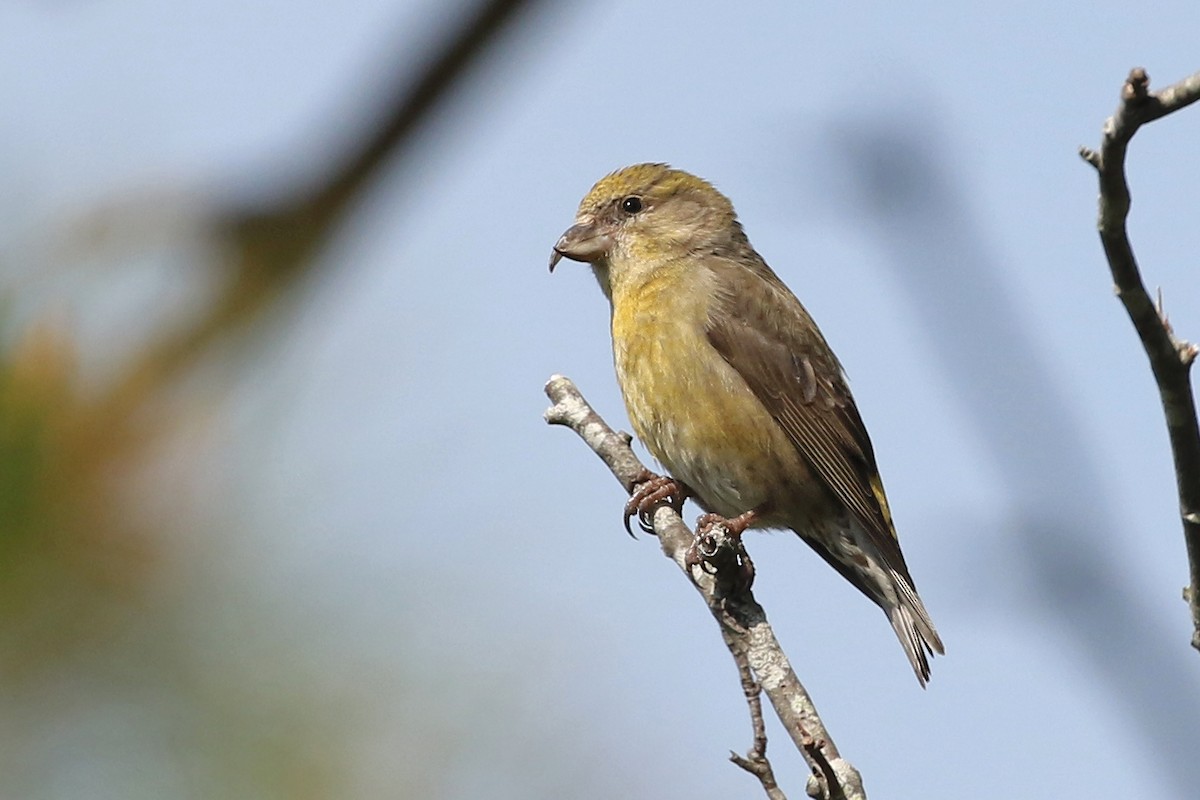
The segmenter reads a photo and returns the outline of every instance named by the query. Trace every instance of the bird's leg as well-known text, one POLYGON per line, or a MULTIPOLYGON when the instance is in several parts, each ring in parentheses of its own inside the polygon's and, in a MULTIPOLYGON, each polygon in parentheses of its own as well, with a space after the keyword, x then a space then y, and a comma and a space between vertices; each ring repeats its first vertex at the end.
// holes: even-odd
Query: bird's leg
POLYGON ((624 508, 624 527, 629 535, 634 536, 630 526, 630 519, 637 514, 640 529, 650 534, 654 533, 652 517, 654 510, 659 504, 666 502, 678 513, 682 513, 683 504, 692 493, 686 485, 668 476, 655 474, 644 468, 635 481, 631 496, 624 508))
POLYGON ((752 509, 732 518, 726 518, 714 513, 706 513, 697 519, 696 538, 685 559, 688 564, 701 564, 703 569, 716 576, 720 582, 726 585, 725 594, 749 589, 753 582, 755 574, 754 565, 743 545, 742 534, 758 520, 762 513, 762 509, 752 509), (719 525, 723 536, 717 529, 719 525))

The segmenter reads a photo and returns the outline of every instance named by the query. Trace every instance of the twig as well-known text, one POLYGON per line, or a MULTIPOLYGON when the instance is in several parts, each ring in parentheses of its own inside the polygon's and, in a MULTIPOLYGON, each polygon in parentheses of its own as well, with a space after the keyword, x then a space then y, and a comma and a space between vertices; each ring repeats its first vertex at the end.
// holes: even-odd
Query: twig
MULTIPOLYGON (((761 606, 754 599, 747 580, 714 575, 696 565, 696 538, 673 509, 664 503, 655 510, 652 522, 663 552, 687 574, 721 627, 722 635, 737 664, 748 664, 754 680, 767 696, 786 730, 814 773, 808 788, 809 796, 831 800, 866 800, 860 775, 850 762, 843 759, 774 635, 761 606)), ((553 405, 543 414, 547 423, 567 426, 576 432, 606 464, 628 493, 645 470, 630 448, 628 439, 612 430, 588 404, 571 380, 557 374, 548 381, 545 390, 553 405)), ((713 567, 726 559, 728 555, 705 549, 702 566, 713 567)))
POLYGON ((730 760, 736 765, 758 778, 769 800, 786 800, 786 796, 778 786, 770 763, 766 755, 767 741, 761 701, 761 687, 755 680, 748 660, 734 648, 730 646, 735 658, 751 717, 753 736, 752 745, 746 756, 731 751, 730 760))
POLYGON ((1189 561, 1190 585, 1183 591, 1193 619, 1192 646, 1200 651, 1200 430, 1188 371, 1199 351, 1197 346, 1176 337, 1160 304, 1153 303, 1143 283, 1126 229, 1131 200, 1124 167, 1128 143, 1140 127, 1200 100, 1200 72, 1158 92, 1149 92, 1149 78, 1143 68, 1132 69, 1123 86, 1117 111, 1105 123, 1100 150, 1080 148, 1080 155, 1098 171, 1100 188, 1098 229, 1117 291, 1147 353, 1160 394, 1174 460, 1181 517, 1189 561))

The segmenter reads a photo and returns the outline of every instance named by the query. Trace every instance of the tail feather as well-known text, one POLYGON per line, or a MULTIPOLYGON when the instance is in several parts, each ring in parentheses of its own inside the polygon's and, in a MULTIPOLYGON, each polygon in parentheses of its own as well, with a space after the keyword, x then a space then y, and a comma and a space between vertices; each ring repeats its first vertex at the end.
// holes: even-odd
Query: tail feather
POLYGON ((885 611, 922 687, 926 685, 930 675, 928 656, 944 654, 944 646, 921 600, 908 580, 892 569, 893 585, 895 589, 896 603, 885 606, 885 611))
POLYGON ((902 556, 898 556, 899 566, 891 566, 860 525, 838 528, 833 534, 817 535, 822 532, 794 529, 819 555, 851 583, 885 611, 922 687, 926 685, 930 677, 929 656, 944 653, 943 644, 904 566, 902 556))

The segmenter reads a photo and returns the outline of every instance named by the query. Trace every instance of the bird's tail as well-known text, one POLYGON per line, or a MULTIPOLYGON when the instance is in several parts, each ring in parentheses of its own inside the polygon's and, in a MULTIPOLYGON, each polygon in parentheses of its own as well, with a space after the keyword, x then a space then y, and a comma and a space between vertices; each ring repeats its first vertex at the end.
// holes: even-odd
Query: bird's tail
POLYGON ((890 570, 896 601, 884 605, 884 609, 921 685, 925 686, 930 676, 928 656, 945 654, 943 644, 923 603, 909 580, 894 570, 890 570))

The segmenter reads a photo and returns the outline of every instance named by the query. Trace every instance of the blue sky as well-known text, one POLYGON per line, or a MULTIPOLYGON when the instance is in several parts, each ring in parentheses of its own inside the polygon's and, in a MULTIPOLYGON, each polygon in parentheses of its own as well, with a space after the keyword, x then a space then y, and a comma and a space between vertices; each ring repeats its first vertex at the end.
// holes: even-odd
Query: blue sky
MULTIPOLYGON (((750 741, 736 674, 707 612, 652 540, 630 541, 620 529, 621 490, 573 435, 541 423, 545 378, 565 372, 614 426, 628 427, 612 373, 604 301, 587 269, 570 263, 547 275, 548 252, 593 181, 622 164, 658 159, 707 177, 731 197, 754 245, 811 310, 844 363, 875 445, 909 563, 948 649, 920 691, 882 615, 787 533, 751 538, 759 596, 844 754, 861 769, 871 796, 1009 797, 1013 794, 1177 798, 1200 774, 1165 743, 1196 741, 1200 670, 1179 592, 1187 578, 1165 431, 1146 361, 1111 287, 1094 227, 1096 179, 1075 148, 1095 144, 1129 68, 1144 65, 1157 87, 1195 71, 1200 5, 1094 3, 1086 15, 1068 4, 575 3, 541 10, 508 34, 374 185, 328 250, 300 303, 217 403, 216 424, 181 442, 160 483, 190 498, 192 591, 259 605, 313 665, 314 683, 369 698, 357 785, 362 796, 487 797, 752 797, 759 789, 723 758, 750 741)), ((84 342, 85 367, 101 377, 140 327, 162 324, 204 292, 186 230, 197 198, 263 197, 311 176, 363 132, 381 95, 416 69, 465 3, 136 2, 14 3, 0 10, 2 136, 4 271, 56 270, 19 309, 66 318, 84 342), (59 262, 41 246, 73 218, 112 205, 134 209, 133 248, 59 262), (168 222, 184 234, 141 240, 168 222)), ((1200 340, 1195 146, 1200 112, 1191 109, 1146 128, 1131 145, 1132 237, 1149 286, 1161 286, 1179 334, 1200 340)), ((792 796, 801 796, 805 767, 775 730, 774 763, 792 796)), ((45 775, 68 769, 47 754, 45 775)))

